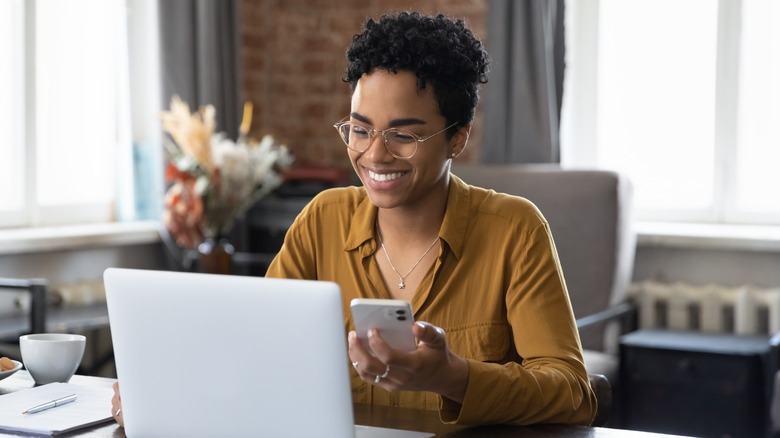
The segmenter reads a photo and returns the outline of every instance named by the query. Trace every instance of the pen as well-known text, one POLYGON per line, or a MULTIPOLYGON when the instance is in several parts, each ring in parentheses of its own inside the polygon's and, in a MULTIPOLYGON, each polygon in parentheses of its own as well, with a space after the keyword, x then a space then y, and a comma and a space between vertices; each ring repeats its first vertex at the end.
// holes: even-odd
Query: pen
POLYGON ((22 414, 31 414, 59 406, 72 402, 76 400, 77 396, 76 394, 72 394, 67 396, 50 401, 30 408, 23 412, 22 414))

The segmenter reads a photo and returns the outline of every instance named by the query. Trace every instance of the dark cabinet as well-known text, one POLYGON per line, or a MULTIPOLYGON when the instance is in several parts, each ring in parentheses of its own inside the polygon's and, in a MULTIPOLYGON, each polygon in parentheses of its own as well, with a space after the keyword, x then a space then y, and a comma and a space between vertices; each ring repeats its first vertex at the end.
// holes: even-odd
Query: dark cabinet
POLYGON ((620 404, 622 427, 629 429, 707 437, 757 437, 768 436, 769 424, 769 402, 771 395, 771 377, 777 368, 774 349, 770 348, 770 337, 711 334, 695 332, 657 331, 637 331, 621 337, 620 404))

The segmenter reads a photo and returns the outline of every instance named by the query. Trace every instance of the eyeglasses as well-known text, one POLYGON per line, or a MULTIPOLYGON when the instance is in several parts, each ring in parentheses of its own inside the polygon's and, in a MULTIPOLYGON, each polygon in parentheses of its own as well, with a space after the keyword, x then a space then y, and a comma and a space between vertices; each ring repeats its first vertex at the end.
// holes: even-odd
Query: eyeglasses
POLYGON ((340 121, 334 125, 347 147, 351 150, 362 153, 369 148, 373 138, 378 134, 382 137, 386 148, 390 154, 399 159, 408 159, 413 157, 417 151, 418 145, 456 125, 456 122, 437 132, 426 137, 422 138, 411 132, 395 128, 391 128, 383 130, 377 130, 347 121, 340 121))

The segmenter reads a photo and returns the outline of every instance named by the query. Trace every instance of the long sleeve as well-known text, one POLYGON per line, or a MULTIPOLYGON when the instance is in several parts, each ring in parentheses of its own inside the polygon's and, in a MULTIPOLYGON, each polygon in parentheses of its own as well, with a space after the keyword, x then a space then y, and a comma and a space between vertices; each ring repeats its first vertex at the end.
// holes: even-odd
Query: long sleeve
MULTIPOLYGON (((469 381, 463 406, 442 399, 442 420, 464 424, 507 423, 525 424, 540 423, 561 423, 590 424, 596 410, 595 396, 590 387, 582 359, 578 333, 552 239, 546 224, 542 218, 536 226, 515 230, 508 235, 516 237, 497 252, 510 264, 505 268, 507 282, 485 281, 500 288, 505 288, 506 326, 492 315, 486 315, 482 322, 495 321, 489 339, 481 341, 492 347, 485 350, 503 353, 503 357, 492 357, 469 361, 469 381)), ((478 343, 467 347, 473 353, 483 348, 478 343)), ((468 256, 464 254, 461 264, 468 261, 468 256)))

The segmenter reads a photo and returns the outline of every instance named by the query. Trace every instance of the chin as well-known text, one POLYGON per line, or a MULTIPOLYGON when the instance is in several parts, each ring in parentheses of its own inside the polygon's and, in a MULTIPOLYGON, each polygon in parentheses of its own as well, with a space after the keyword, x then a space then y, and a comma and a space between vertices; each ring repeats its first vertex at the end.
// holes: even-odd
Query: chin
POLYGON ((372 204, 378 208, 386 209, 395 207, 399 206, 398 198, 392 195, 379 192, 375 191, 370 188, 366 188, 366 192, 372 204))

